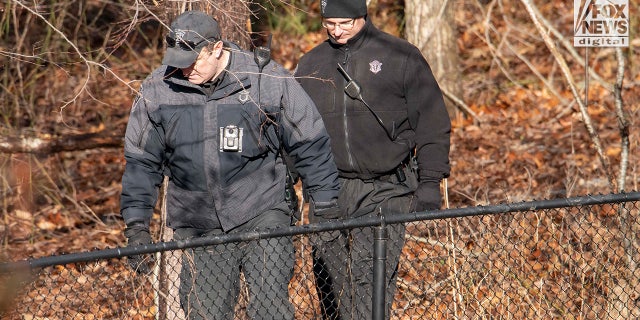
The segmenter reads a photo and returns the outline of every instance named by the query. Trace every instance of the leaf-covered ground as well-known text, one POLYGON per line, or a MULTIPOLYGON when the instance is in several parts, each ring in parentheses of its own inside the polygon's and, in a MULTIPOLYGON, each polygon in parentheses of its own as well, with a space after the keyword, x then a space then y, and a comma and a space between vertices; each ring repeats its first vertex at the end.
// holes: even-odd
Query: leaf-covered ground
MULTIPOLYGON (((521 5, 514 1, 500 5, 480 6, 474 0, 462 3, 456 12, 455 22, 460 35, 457 41, 460 50, 463 99, 478 118, 460 113, 452 118, 451 176, 447 181, 448 207, 460 207, 611 192, 607 178, 573 97, 557 64, 538 35, 521 5)), ((15 155, 3 162, 3 169, 16 189, 5 193, 3 222, 0 226, 4 259, 11 261, 27 258, 123 245, 122 224, 119 214, 120 179, 124 165, 121 149, 100 149, 44 156, 15 155)), ((106 76, 94 89, 100 94, 100 104, 90 98, 80 107, 63 110, 64 120, 94 123, 97 131, 105 126, 122 132, 134 94, 120 82, 106 76)), ((613 172, 617 174, 620 170, 621 140, 612 92, 592 79, 589 88, 589 113, 613 172)), ((637 190, 639 164, 637 117, 640 106, 640 68, 638 61, 639 40, 635 40, 625 54, 627 64, 622 97, 630 131, 630 149, 625 190, 637 190)), ((293 68, 300 54, 325 38, 322 31, 302 35, 274 34, 274 58, 289 68, 293 68)), ((124 56, 112 67, 127 80, 139 80, 159 62, 159 52, 146 49, 135 55, 124 56)), ((572 7, 566 2, 543 3, 539 8, 547 19, 564 34, 567 41, 572 41, 572 7)), ((589 65, 609 84, 614 83, 617 64, 613 48, 591 49, 589 65)), ((390 32, 397 32, 398 16, 382 9, 371 15, 390 32)), ((579 88, 584 89, 584 67, 564 50, 579 88)), ((53 75, 47 82, 53 86, 69 75, 53 75)), ((60 123, 60 115, 54 114, 51 122, 60 123)), ((584 58, 584 50, 576 49, 578 53, 584 58)))

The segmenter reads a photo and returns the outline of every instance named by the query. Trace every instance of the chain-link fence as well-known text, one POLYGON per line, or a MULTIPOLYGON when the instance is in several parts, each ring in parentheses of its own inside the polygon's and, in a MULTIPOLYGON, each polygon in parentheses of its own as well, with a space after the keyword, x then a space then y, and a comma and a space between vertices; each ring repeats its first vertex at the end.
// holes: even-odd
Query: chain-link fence
MULTIPOLYGON (((282 318, 309 319, 337 318, 337 314, 367 306, 380 311, 386 285, 380 287, 380 266, 398 244, 388 243, 387 232, 401 223, 406 227, 395 282, 397 289, 391 300, 391 319, 637 319, 640 315, 639 239, 640 193, 628 193, 455 209, 359 219, 238 234, 216 235, 194 239, 49 257, 0 265, 0 282, 5 289, 18 292, 12 303, 2 302, 1 319, 278 319, 282 318), (373 268, 362 278, 349 272, 357 263, 358 252, 350 251, 342 264, 331 264, 333 269, 323 269, 317 254, 319 244, 332 239, 344 239, 348 248, 349 238, 360 232, 372 234, 373 268), (341 277, 373 286, 373 296, 362 296, 356 291, 347 299, 335 283, 326 283, 341 277), (135 254, 155 260, 151 274, 138 274, 129 267, 125 256, 135 254)), ((372 318, 360 315, 354 319, 372 318)))

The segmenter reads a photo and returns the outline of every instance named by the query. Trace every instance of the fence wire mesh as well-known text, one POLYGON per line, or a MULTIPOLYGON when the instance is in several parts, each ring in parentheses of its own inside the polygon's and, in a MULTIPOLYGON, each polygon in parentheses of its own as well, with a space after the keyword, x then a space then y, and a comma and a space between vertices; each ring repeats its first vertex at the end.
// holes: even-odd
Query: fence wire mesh
MULTIPOLYGON (((396 290, 391 303, 390 319, 631 319, 640 317, 639 249, 640 207, 637 198, 631 202, 624 198, 606 203, 567 206, 558 208, 523 210, 486 215, 487 207, 478 208, 478 214, 407 222, 397 271, 396 290)), ((23 272, 16 267, 0 275, 3 290, 13 290, 17 296, 0 313, 2 319, 288 319, 323 319, 322 312, 332 314, 323 318, 332 318, 353 303, 353 309, 370 304, 372 297, 355 295, 345 300, 336 288, 323 304, 321 298, 329 274, 347 277, 350 264, 358 262, 345 258, 344 264, 333 264, 335 270, 323 269, 317 258, 317 241, 362 232, 370 232, 374 226, 322 231, 311 228, 292 236, 257 239, 160 252, 146 255, 156 257, 152 274, 138 274, 129 267, 126 256, 54 265, 23 272), (326 301, 334 301, 332 309, 326 301)), ((371 316, 356 315, 353 319, 365 319, 371 316)), ((351 257, 358 257, 358 252, 350 252, 351 257)), ((387 227, 400 226, 391 222, 387 227)))

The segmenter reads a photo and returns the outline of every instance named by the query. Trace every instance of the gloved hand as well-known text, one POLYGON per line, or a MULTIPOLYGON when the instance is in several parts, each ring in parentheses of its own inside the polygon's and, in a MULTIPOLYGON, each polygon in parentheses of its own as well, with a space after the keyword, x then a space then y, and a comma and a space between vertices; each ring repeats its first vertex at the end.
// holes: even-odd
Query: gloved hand
POLYGON ((414 193, 415 199, 414 198, 415 206, 414 211, 418 211, 437 210, 441 208, 442 201, 439 181, 428 180, 430 181, 424 181, 419 184, 417 189, 414 193))
POLYGON ((321 202, 311 201, 309 213, 309 218, 310 222, 319 222, 325 220, 337 219, 343 217, 343 213, 337 203, 337 199, 334 199, 328 202, 321 202))
MULTIPOLYGON (((152 241, 149 231, 145 226, 137 224, 139 225, 133 225, 125 229, 124 234, 127 239, 127 246, 133 246, 150 244, 152 241)), ((151 254, 145 254, 141 255, 128 256, 128 262, 131 268, 139 274, 149 275, 152 271, 155 260, 154 256, 151 254)))

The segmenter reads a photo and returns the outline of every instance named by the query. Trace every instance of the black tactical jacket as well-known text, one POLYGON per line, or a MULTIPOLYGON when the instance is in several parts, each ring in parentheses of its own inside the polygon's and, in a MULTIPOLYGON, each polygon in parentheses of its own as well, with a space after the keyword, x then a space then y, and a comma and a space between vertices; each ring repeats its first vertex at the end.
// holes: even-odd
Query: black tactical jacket
POLYGON ((334 160, 330 152, 330 141, 320 116, 310 98, 288 72, 278 64, 271 62, 265 67, 258 87, 258 68, 250 52, 241 51, 235 46, 231 46, 231 60, 220 83, 210 90, 188 82, 179 70, 165 65, 157 69, 146 79, 132 108, 126 132, 125 147, 126 166, 122 181, 121 210, 126 224, 143 223, 148 225, 158 196, 158 189, 165 175, 170 178, 167 196, 168 225, 173 228, 190 227, 205 229, 218 228, 231 229, 284 201, 286 168, 278 152, 281 141, 284 148, 296 161, 296 170, 300 173, 303 183, 313 200, 325 202, 337 198, 339 187, 334 160))

